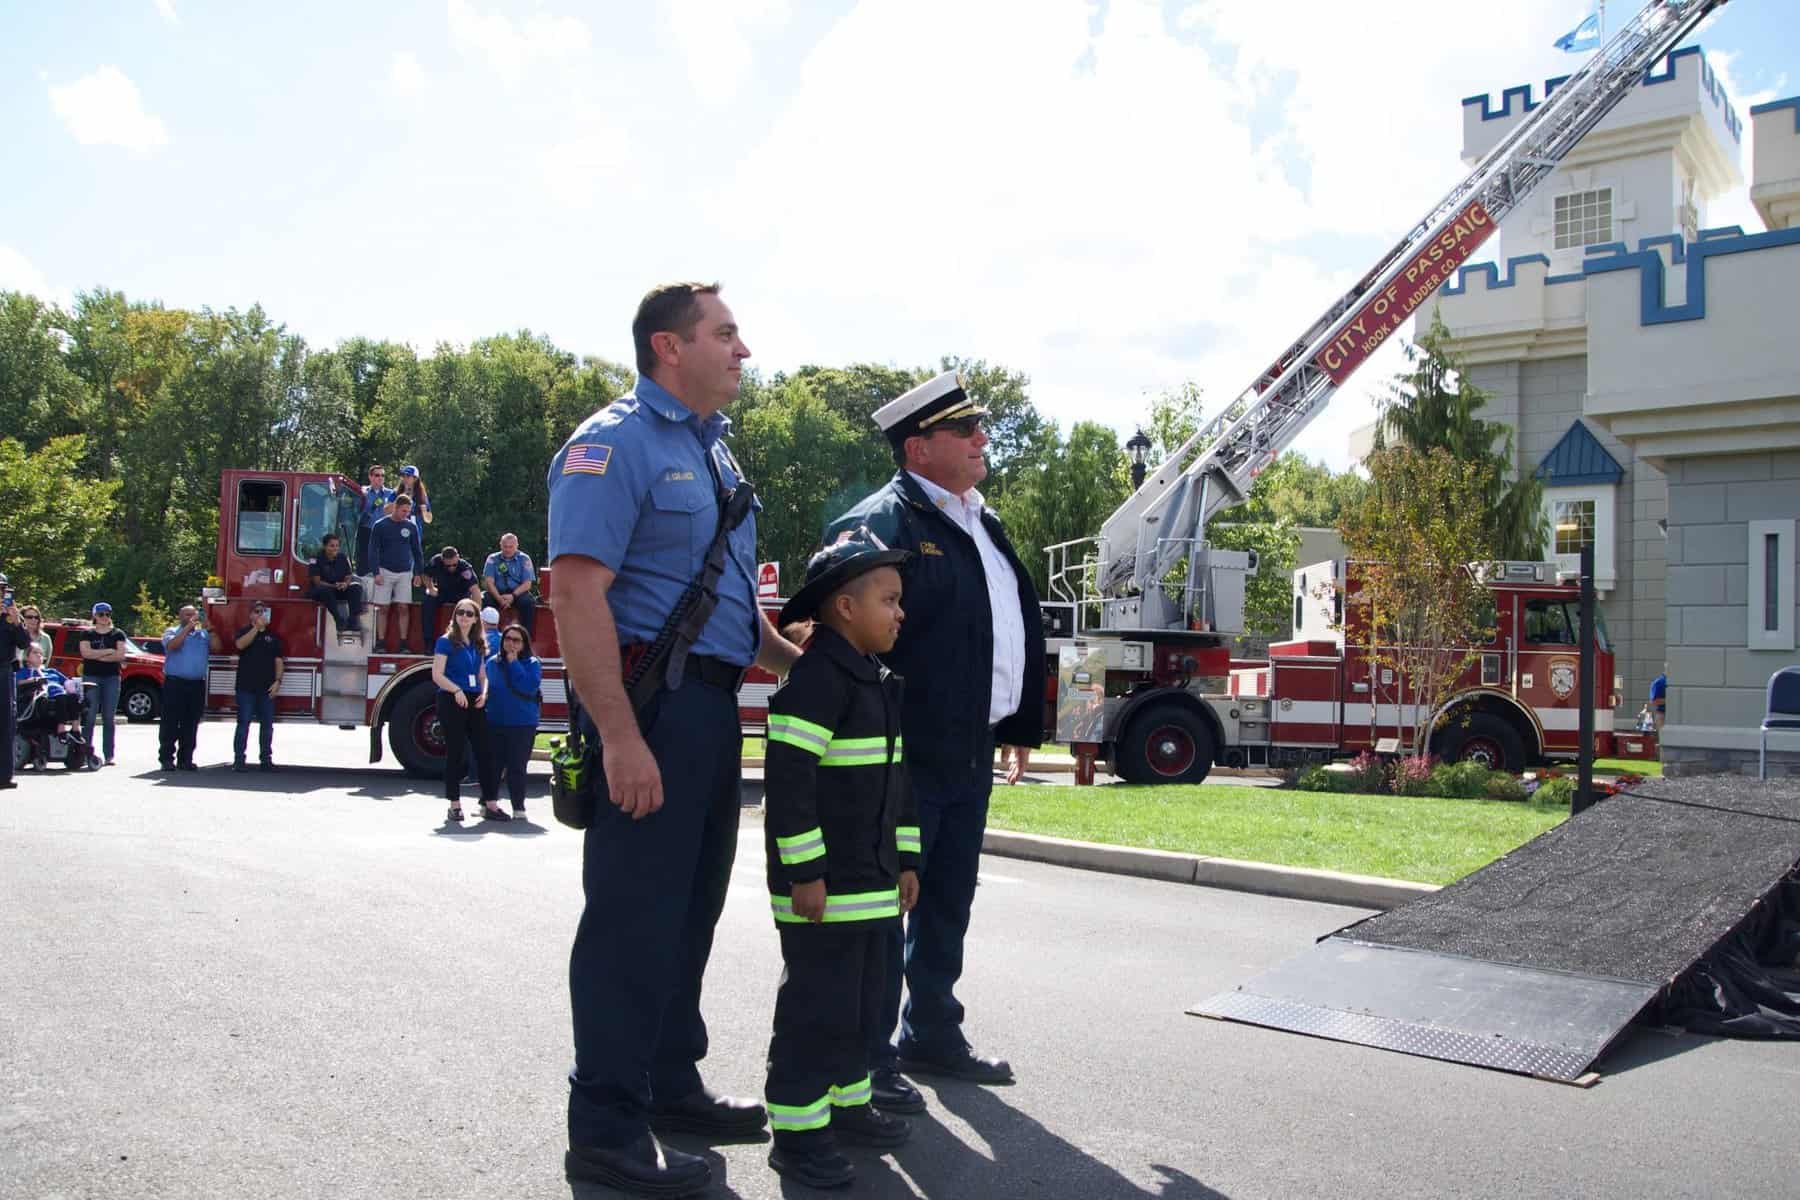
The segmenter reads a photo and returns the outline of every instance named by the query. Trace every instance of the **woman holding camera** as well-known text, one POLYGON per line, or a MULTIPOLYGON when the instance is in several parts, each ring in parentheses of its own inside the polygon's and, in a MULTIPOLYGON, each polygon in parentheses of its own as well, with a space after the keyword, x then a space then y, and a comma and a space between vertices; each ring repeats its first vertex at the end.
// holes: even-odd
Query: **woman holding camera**
POLYGON ((496 748, 497 770, 505 772, 514 819, 524 819, 527 769, 540 718, 542 662, 533 655, 529 632, 517 621, 500 632, 500 650, 488 659, 487 668, 490 685, 490 701, 487 721, 496 748))
POLYGON ((448 821, 460 823, 464 817, 460 802, 461 768, 470 747, 475 754, 480 784, 483 819, 505 821, 510 818, 497 805, 497 786, 485 714, 489 692, 479 611, 472 600, 458 600, 444 635, 436 639, 431 676, 438 689, 436 711, 445 743, 445 795, 449 802, 448 821))

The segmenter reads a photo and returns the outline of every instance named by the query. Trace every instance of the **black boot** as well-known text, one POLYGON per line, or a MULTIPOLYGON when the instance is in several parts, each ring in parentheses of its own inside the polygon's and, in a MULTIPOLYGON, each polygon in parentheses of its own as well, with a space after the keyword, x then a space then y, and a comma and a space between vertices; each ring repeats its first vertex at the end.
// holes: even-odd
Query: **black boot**
POLYGON ((702 1191, 710 1184, 712 1172, 706 1160, 659 1144, 651 1133, 647 1132, 621 1147, 570 1146, 565 1156, 565 1173, 568 1181, 600 1184, 629 1194, 654 1197, 683 1197, 702 1191))

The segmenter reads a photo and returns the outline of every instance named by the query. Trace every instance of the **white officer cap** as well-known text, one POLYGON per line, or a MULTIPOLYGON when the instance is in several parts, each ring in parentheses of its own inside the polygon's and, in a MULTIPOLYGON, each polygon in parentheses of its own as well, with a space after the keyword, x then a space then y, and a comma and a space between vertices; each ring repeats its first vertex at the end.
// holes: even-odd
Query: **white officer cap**
POLYGON ((986 415, 989 410, 970 397, 965 389, 965 381, 960 371, 944 372, 917 386, 877 410, 873 419, 896 448, 902 446, 907 438, 929 434, 933 426, 945 420, 986 415))

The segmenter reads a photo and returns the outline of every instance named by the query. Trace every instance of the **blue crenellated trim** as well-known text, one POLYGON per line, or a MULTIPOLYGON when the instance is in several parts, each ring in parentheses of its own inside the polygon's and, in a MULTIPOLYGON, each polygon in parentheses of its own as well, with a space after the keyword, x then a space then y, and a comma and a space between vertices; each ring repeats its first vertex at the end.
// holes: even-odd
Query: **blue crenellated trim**
POLYGON ((1445 284, 1440 290, 1441 295, 1449 296, 1460 295, 1466 293, 1468 280, 1471 276, 1486 275, 1486 290, 1491 291, 1515 286, 1517 269, 1520 264, 1534 262, 1543 264, 1547 270, 1551 262, 1545 254, 1531 254, 1508 258, 1505 267, 1505 278, 1501 280, 1499 268, 1495 263, 1485 262, 1463 267, 1458 270, 1452 282, 1445 284))
POLYGON ((1743 237, 1747 235, 1741 226, 1733 225, 1734 226, 1714 227, 1697 231, 1697 242, 1703 242, 1743 237))
POLYGON ((1752 117, 1784 109, 1790 109, 1794 112, 1795 134, 1800 135, 1800 95, 1754 106, 1749 110, 1752 117))
MULTIPOLYGON (((1677 60, 1691 56, 1698 58, 1701 69, 1701 88, 1720 109, 1724 123, 1735 142, 1741 143, 1742 123, 1725 90, 1699 46, 1689 46, 1673 51, 1644 72, 1642 86, 1651 86, 1671 82, 1677 78, 1677 60)), ((1530 113, 1544 101, 1533 99, 1533 88, 1530 83, 1505 89, 1501 94, 1501 103, 1496 109, 1488 93, 1465 97, 1461 103, 1465 108, 1481 104, 1481 119, 1485 122, 1530 113), (1521 101, 1515 113, 1513 101, 1515 96, 1521 101)), ((1569 76, 1564 75, 1545 80, 1542 93, 1546 100, 1569 76)), ((1796 98, 1796 128, 1800 132, 1800 98, 1796 98)), ((1775 102, 1752 110, 1753 115, 1768 108, 1789 102, 1775 102)))
POLYGON ((1761 234, 1701 241, 1689 246, 1687 252, 1686 301, 1671 306, 1664 301, 1664 263, 1662 257, 1652 249, 1630 253, 1590 257, 1583 264, 1584 275, 1640 269, 1640 324, 1651 325, 1704 319, 1706 315, 1706 263, 1709 258, 1785 246, 1800 245, 1800 228, 1761 234))
POLYGON ((1639 251, 1648 251, 1662 245, 1669 248, 1671 264, 1676 265, 1684 263, 1686 255, 1686 243, 1680 234, 1673 234, 1644 238, 1639 241, 1639 251))

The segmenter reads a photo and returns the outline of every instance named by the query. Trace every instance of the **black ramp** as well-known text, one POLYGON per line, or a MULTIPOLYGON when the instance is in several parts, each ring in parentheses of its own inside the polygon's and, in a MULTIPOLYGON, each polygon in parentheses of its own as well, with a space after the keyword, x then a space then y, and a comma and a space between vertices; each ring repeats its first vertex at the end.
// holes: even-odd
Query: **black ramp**
POLYGON ((1739 925, 1800 861, 1800 783, 1711 778, 1651 781, 1604 802, 1447 888, 1339 931, 1278 968, 1190 1010, 1194 1013, 1566 1081, 1580 1076, 1635 1016, 1739 925))

